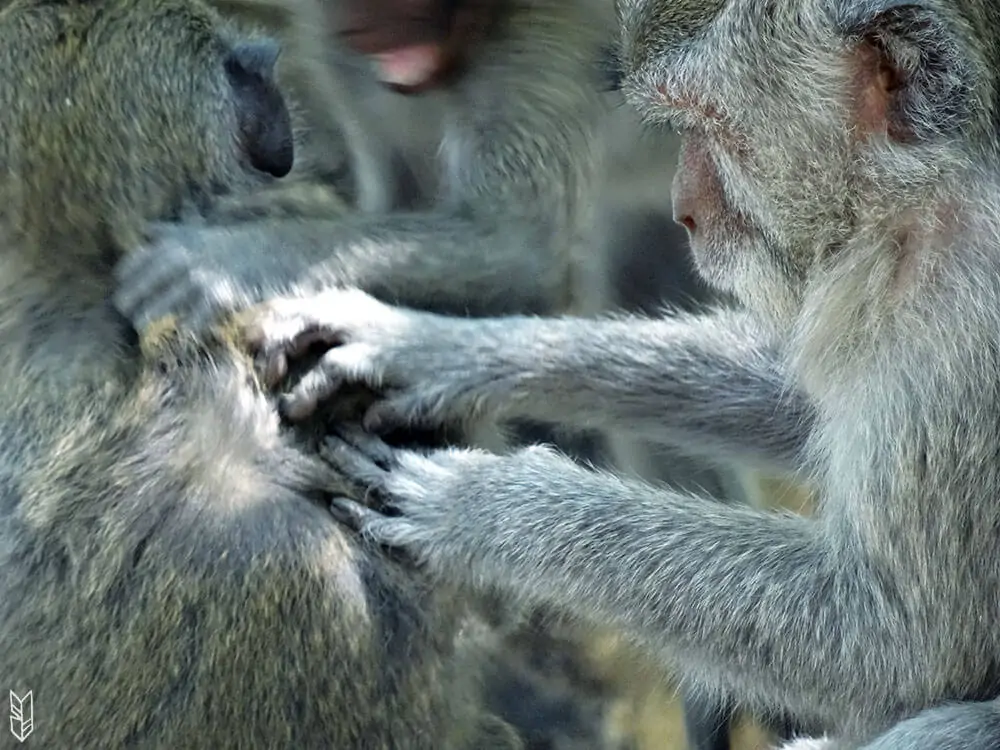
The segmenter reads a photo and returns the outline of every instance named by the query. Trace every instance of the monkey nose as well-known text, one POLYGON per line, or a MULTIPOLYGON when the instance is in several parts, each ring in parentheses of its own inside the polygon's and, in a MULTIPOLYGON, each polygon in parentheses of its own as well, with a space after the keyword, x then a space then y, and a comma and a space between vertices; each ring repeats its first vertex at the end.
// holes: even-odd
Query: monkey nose
POLYGON ((677 173, 674 178, 672 189, 672 217, 674 222, 685 227, 690 235, 694 235, 698 227, 698 223, 695 217, 697 213, 695 203, 686 193, 681 175, 677 173))
POLYGON ((705 137, 694 134, 683 137, 678 158, 678 162, 671 187, 673 218, 675 222, 685 227, 691 238, 708 222, 712 222, 714 215, 724 203, 724 195, 718 173, 708 149, 708 145, 705 137))
POLYGON ((673 218, 674 222, 683 226, 692 235, 696 233, 697 227, 696 221, 690 213, 685 213, 679 214, 676 208, 673 213, 673 218))

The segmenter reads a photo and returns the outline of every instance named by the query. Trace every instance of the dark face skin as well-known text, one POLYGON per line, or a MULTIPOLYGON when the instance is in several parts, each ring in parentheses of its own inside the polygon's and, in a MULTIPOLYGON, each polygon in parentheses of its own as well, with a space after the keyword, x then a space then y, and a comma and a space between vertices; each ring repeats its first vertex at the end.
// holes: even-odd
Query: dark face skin
POLYGON ((382 82, 403 93, 415 93, 446 86, 460 76, 476 45, 488 31, 496 16, 501 0, 346 0, 334 15, 333 26, 335 32, 346 45, 374 60, 382 82))

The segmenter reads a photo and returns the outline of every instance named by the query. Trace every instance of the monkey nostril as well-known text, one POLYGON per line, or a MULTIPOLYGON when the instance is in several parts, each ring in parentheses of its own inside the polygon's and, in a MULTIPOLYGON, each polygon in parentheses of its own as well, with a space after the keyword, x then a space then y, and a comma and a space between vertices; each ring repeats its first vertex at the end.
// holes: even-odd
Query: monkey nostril
POLYGON ((672 218, 675 223, 683 226, 690 235, 694 235, 698 228, 698 222, 695 217, 700 213, 697 200, 692 197, 690 187, 682 181, 681 172, 679 171, 675 176, 672 191, 672 218))

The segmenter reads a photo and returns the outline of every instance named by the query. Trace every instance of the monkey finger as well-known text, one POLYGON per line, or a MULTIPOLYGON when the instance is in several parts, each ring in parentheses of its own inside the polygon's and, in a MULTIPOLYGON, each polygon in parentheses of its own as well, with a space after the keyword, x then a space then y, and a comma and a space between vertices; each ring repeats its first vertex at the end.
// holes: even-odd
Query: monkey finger
POLYGON ((197 330, 196 323, 192 321, 189 314, 192 308, 201 299, 201 294, 189 285, 181 284, 171 286, 165 289, 163 293, 149 300, 147 304, 133 314, 133 322, 137 328, 144 328, 152 322, 170 316, 184 323, 193 330, 197 330))
POLYGON ((319 403, 331 397, 349 380, 360 382, 366 385, 373 385, 370 378, 364 377, 365 368, 362 364, 369 347, 358 344, 350 344, 329 350, 320 360, 314 368, 304 375, 297 385, 283 397, 280 406, 287 417, 293 420, 300 420, 313 413, 319 403), (348 377, 349 372, 356 377, 348 377))
POLYGON ((365 525, 367 520, 379 517, 378 512, 345 497, 336 497, 331 500, 330 507, 331 514, 337 522, 359 533, 365 525))
MULTIPOLYGON (((288 372, 288 360, 282 350, 276 350, 268 356, 260 353, 257 354, 254 359, 256 371, 259 373, 266 387, 272 388, 286 376, 288 372)), ((279 401, 279 412, 282 407, 279 401)))
POLYGON ((318 328, 305 329, 290 337, 270 337, 260 332, 259 327, 252 325, 244 330, 243 339, 250 351, 255 353, 255 361, 267 387, 273 387, 287 374, 289 360, 304 355, 310 347, 317 343, 326 343, 327 339, 323 331, 318 328))
POLYGON ((342 339, 339 333, 315 323, 303 329, 293 337, 287 349, 289 356, 296 357, 302 356, 313 346, 319 344, 332 347, 342 344, 342 339))
POLYGON ((333 396, 344 384, 343 379, 334 373, 320 372, 313 371, 304 376, 298 385, 289 393, 283 394, 279 400, 278 407, 281 416, 293 422, 304 420, 311 416, 322 402, 333 396))
POLYGON ((265 312, 263 319, 251 320, 243 325, 242 337, 249 349, 267 354, 279 350, 287 356, 293 358, 301 356, 311 347, 316 344, 331 346, 339 345, 342 341, 341 337, 335 332, 321 325, 317 321, 300 319, 275 321, 267 321, 265 312))
POLYGON ((403 550, 406 540, 416 537, 410 524, 398 517, 389 518, 377 511, 346 498, 336 497, 331 502, 330 511, 335 520, 358 533, 368 541, 383 547, 403 553, 397 560, 409 564, 414 564, 414 560, 403 550))
MULTIPOLYGON (((280 416, 292 422, 297 422, 305 420, 314 414, 319 404, 319 398, 299 394, 295 395, 291 394, 283 394, 278 401, 278 409, 280 416)), ((334 391, 338 385, 336 387, 330 386, 334 391)))
POLYGON ((189 273, 189 263, 186 251, 179 246, 171 250, 148 247, 137 249, 126 255, 117 265, 114 272, 119 289, 122 304, 131 307, 138 300, 148 299, 152 292, 181 278, 189 273))
POLYGON ((155 276, 144 276, 139 278, 121 280, 112 297, 112 304, 121 314, 131 321, 135 322, 136 317, 140 312, 144 304, 149 300, 158 297, 161 290, 170 286, 170 280, 155 276))
POLYGON ((380 466, 370 457, 350 443, 332 434, 325 439, 320 448, 320 455, 336 469, 341 472, 349 478, 367 486, 368 490, 383 495, 387 477, 389 472, 380 466))
POLYGON ((387 444, 380 438, 354 426, 343 425, 331 430, 332 434, 351 445, 372 459, 376 465, 385 470, 390 470, 398 463, 397 450, 387 444))
POLYGON ((389 396, 371 405, 366 411, 362 419, 362 426, 369 432, 381 435, 387 434, 395 430, 413 427, 437 427, 442 420, 438 418, 432 418, 432 410, 412 396, 400 395, 389 396))

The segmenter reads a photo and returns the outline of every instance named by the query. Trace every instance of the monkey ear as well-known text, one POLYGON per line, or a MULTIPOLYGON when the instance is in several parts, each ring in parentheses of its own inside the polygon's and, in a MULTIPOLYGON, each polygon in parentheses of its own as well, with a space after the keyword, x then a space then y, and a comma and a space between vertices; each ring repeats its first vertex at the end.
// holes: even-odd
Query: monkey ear
POLYGON ((279 46, 269 39, 239 44, 230 51, 225 60, 225 69, 234 93, 240 140, 252 167, 275 177, 283 177, 291 171, 294 159, 293 131, 287 105, 274 80, 274 67, 279 54, 279 46))
POLYGON ((838 20, 845 37, 856 44, 860 84, 858 117, 861 128, 886 131, 894 139, 907 142, 927 142, 954 136, 974 118, 974 72, 970 64, 970 55, 963 48, 954 18, 948 17, 930 3, 899 0, 881 0, 861 3, 838 0, 838 20))

